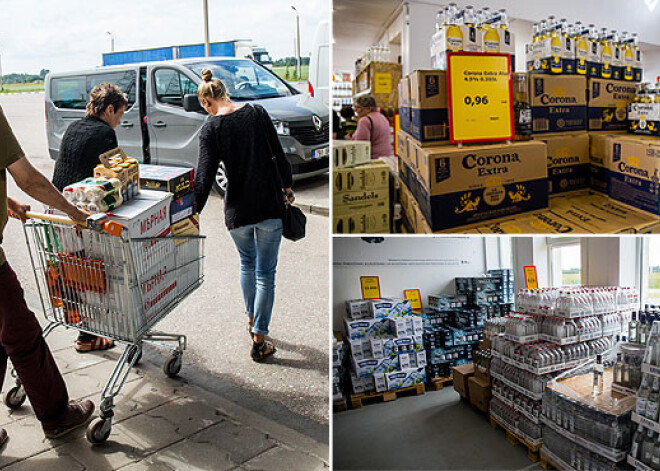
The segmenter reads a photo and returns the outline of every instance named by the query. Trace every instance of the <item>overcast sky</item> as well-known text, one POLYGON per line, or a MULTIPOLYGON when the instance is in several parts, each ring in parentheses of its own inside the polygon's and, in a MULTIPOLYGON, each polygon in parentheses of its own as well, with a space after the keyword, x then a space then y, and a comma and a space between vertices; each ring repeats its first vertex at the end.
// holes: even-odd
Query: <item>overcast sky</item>
MULTIPOLYGON (((110 51, 110 37, 106 32, 114 33, 116 51, 196 43, 203 43, 203 0, 198 0, 0 0, 0 55, 3 74, 16 72, 37 73, 43 68, 55 71, 65 71, 101 64, 101 54, 110 51)), ((209 0, 210 42, 233 39, 250 39, 270 52, 273 59, 295 55, 295 13, 290 6, 295 5, 300 15, 301 55, 310 55, 315 30, 319 22, 329 19, 329 0, 209 0)))

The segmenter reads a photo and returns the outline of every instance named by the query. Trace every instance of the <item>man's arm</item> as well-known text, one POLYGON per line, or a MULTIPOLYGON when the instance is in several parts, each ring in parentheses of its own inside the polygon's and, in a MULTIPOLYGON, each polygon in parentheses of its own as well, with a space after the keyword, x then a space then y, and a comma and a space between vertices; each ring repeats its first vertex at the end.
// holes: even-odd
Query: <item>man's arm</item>
POLYGON ((25 193, 44 204, 52 206, 65 213, 72 219, 76 221, 85 221, 88 216, 88 214, 80 210, 66 200, 63 196, 42 173, 33 167, 26 157, 22 157, 10 165, 8 169, 16 183, 25 193))

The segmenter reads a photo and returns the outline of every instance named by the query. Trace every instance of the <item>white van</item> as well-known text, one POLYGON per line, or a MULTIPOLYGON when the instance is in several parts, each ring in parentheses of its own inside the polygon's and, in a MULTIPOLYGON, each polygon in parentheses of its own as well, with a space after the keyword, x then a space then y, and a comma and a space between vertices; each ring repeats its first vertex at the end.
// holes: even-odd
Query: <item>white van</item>
POLYGON ((327 106, 329 106, 329 88, 330 74, 329 70, 330 58, 330 47, 329 42, 330 34, 328 21, 324 21, 319 23, 316 30, 313 43, 313 48, 311 53, 309 69, 309 92, 312 97, 317 97, 327 106))
MULTIPOLYGON (((101 67, 76 72, 47 74, 45 85, 46 115, 48 145, 51 158, 57 159, 63 135, 70 123, 84 117, 90 91, 98 84, 108 82, 118 85, 128 97, 128 107, 116 131, 119 144, 128 155, 142 162, 162 165, 196 167, 198 158, 198 132, 208 116, 201 108, 197 99, 197 88, 201 81, 201 70, 208 68, 226 84, 232 100, 258 103, 268 111, 278 132, 281 144, 292 166, 294 178, 299 179, 327 172, 329 165, 329 108, 320 100, 301 93, 266 68, 249 59, 212 57, 101 67)), ((221 165, 214 186, 222 194, 226 188, 226 175, 221 165)))

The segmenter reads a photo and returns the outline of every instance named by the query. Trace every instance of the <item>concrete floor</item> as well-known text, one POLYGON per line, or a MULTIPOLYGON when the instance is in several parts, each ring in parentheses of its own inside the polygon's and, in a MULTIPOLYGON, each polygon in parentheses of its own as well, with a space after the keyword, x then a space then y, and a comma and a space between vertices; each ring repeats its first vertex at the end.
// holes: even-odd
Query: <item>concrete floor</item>
POLYGON ((372 404, 359 409, 333 414, 333 470, 379 469, 452 470, 541 470, 540 466, 531 462, 527 457, 526 449, 521 446, 514 447, 507 442, 504 431, 492 429, 486 416, 474 410, 449 386, 440 391, 428 392, 421 396, 400 398, 393 402, 372 404))

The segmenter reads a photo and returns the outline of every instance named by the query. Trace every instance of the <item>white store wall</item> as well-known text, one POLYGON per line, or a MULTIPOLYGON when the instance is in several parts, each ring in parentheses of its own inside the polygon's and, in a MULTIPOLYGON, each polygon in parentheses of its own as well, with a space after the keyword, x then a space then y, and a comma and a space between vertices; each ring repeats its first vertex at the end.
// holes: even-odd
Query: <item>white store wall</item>
MULTIPOLYGON (((361 298, 360 276, 379 276, 382 297, 403 297, 403 289, 420 289, 424 307, 430 294, 454 293, 454 277, 480 276, 490 269, 508 267, 511 261, 502 259, 508 254, 502 247, 504 236, 490 237, 396 237, 386 237, 381 243, 369 243, 358 237, 337 237, 333 239, 333 330, 342 330, 346 300, 361 298)), ((640 287, 639 251, 641 246, 641 237, 599 237, 567 238, 538 236, 538 237, 510 237, 516 290, 524 287, 523 266, 536 265, 539 287, 550 287, 550 246, 557 243, 576 242, 581 243, 582 275, 582 285, 616 285, 640 287)))

